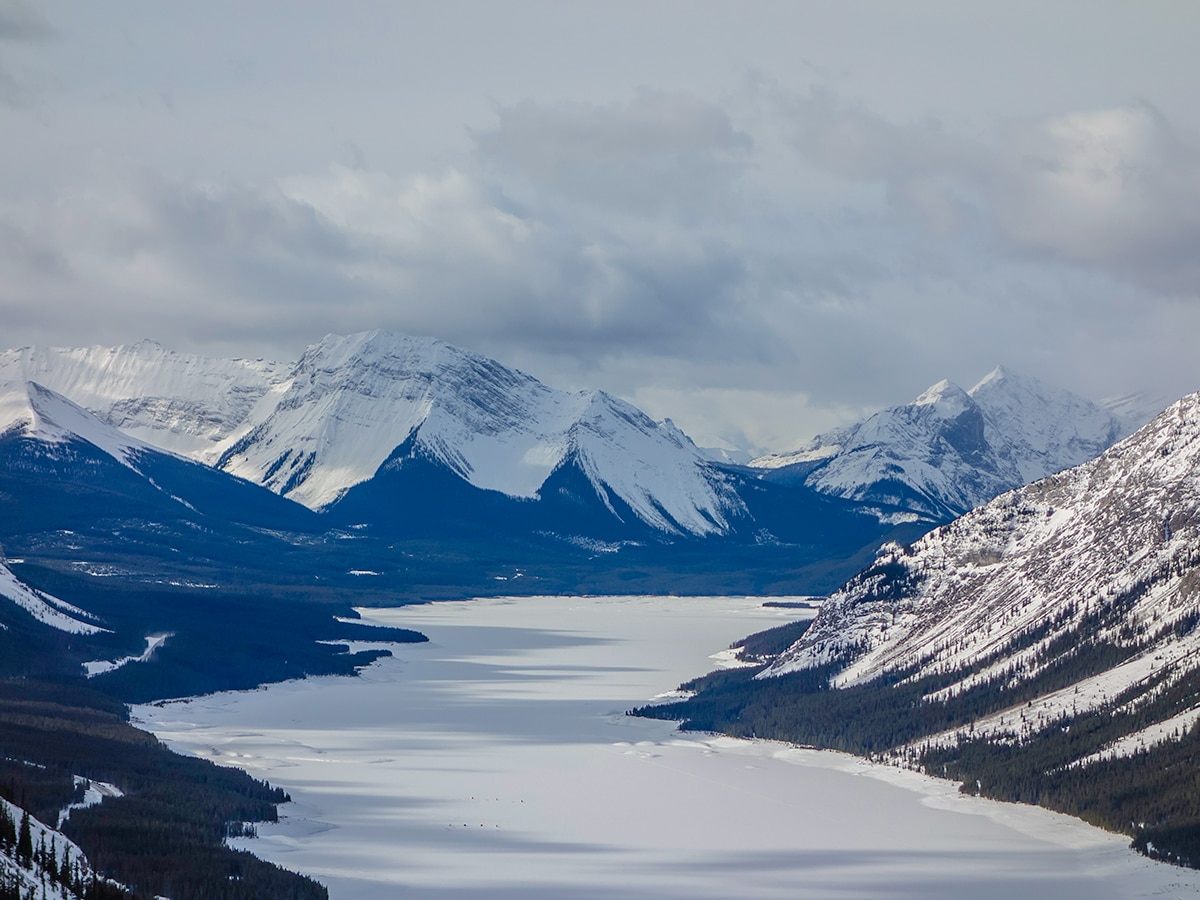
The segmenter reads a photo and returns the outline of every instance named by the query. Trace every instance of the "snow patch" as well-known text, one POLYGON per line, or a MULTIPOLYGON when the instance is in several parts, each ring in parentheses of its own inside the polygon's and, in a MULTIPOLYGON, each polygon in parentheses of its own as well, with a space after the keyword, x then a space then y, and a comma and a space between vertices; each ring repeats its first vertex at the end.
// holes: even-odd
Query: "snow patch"
POLYGON ((35 590, 19 580, 6 565, 0 563, 0 595, 18 605, 41 623, 61 631, 78 634, 93 634, 109 630, 80 619, 96 619, 91 614, 47 593, 35 590))
POLYGON ((75 774, 74 781, 76 788, 85 787, 83 799, 68 805, 59 812, 56 829, 61 829, 68 819, 73 811, 97 806, 106 799, 124 796, 124 792, 116 786, 105 782, 92 780, 75 774))
POLYGON ((162 644, 171 637, 172 633, 153 634, 146 637, 146 649, 138 656, 128 656, 112 661, 101 660, 84 662, 83 666, 87 677, 91 678, 120 668, 130 663, 148 661, 162 644))

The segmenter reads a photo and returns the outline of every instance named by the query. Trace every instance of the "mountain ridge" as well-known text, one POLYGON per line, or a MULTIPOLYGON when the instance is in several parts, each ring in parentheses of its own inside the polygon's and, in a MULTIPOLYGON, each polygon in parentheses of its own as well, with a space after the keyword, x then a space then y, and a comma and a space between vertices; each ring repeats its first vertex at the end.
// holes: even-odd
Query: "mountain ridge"
POLYGON ((224 445, 237 438, 252 420, 273 405, 286 382, 287 366, 265 360, 225 359, 171 351, 151 339, 116 347, 59 348, 29 347, 0 351, 0 380, 31 381, 44 385, 92 412, 103 422, 159 448, 211 464, 224 445))
POLYGON ((610 490, 642 521, 667 534, 707 535, 729 530, 728 517, 744 510, 735 494, 723 488, 710 463, 684 434, 668 423, 657 423, 633 406, 602 391, 567 393, 550 388, 531 376, 474 353, 439 341, 374 331, 346 337, 329 336, 307 350, 293 371, 291 383, 273 412, 221 455, 216 465, 316 509, 330 508, 351 488, 372 478, 411 439, 410 452, 441 465, 475 488, 532 500, 555 469, 574 459, 606 506, 610 490))
POLYGON ((825 493, 866 502, 890 502, 936 520, 948 520, 1006 491, 1094 457, 1127 432, 1128 426, 1100 406, 1074 394, 998 366, 967 392, 946 379, 932 386, 910 403, 881 410, 861 422, 819 435, 796 452, 763 456, 749 463, 771 481, 799 481, 825 493))
MULTIPOLYGON (((853 647, 854 660, 837 676, 838 683, 855 683, 916 665, 915 677, 939 667, 966 668, 993 654, 1004 642, 1052 617, 1056 623, 1047 641, 1122 597, 1132 597, 1129 614, 1169 629, 1200 600, 1190 581, 1177 583, 1171 573, 1190 571, 1200 559, 1200 453, 1200 396, 1197 392, 1177 402, 1149 424, 1092 461, 1008 493, 921 538, 910 547, 888 546, 874 565, 832 596, 804 638, 763 673, 765 677, 830 663, 853 647), (1146 612, 1140 605, 1161 600, 1166 606, 1146 612), (903 584, 905 598, 884 599, 903 584)), ((1036 655, 1038 644, 1032 644, 1016 662, 1036 655)))

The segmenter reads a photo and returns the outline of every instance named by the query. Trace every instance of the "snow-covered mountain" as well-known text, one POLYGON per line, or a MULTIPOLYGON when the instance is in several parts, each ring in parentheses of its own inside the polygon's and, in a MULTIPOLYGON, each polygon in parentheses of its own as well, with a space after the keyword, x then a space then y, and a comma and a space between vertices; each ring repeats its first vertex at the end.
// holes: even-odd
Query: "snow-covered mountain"
POLYGON ((437 463, 476 489, 532 500, 554 472, 570 468, 583 474, 600 503, 612 513, 667 534, 724 534, 746 509, 724 474, 670 422, 655 422, 633 406, 601 391, 569 393, 552 389, 532 377, 480 355, 435 340, 375 331, 345 337, 331 336, 308 348, 295 365, 243 359, 224 360, 177 353, 148 340, 124 347, 64 349, 25 348, 0 353, 0 379, 38 382, 65 396, 123 434, 258 483, 314 509, 327 508, 354 486, 370 480, 385 462, 395 463, 404 455, 437 463))
POLYGON ((700 447, 700 451, 706 458, 715 462, 724 463, 732 465, 746 465, 756 457, 748 450, 733 449, 722 447, 700 447))
POLYGON ((1200 760, 1200 394, 1192 394, 1092 461, 1008 492, 910 544, 885 543, 876 560, 823 602, 815 618, 746 638, 741 656, 760 668, 718 673, 687 683, 691 696, 676 705, 644 707, 640 714, 681 720, 689 728, 776 739, 855 752, 961 782, 963 792, 1045 806, 1131 836, 1132 846, 1152 857, 1200 868, 1200 802, 1194 786, 1200 760))
POLYGON ((0 438, 23 438, 35 440, 49 446, 64 446, 77 441, 82 441, 102 451, 125 466, 133 467, 131 459, 140 452, 153 450, 147 445, 100 421, 92 414, 61 395, 37 383, 27 382, 0 382, 0 438))
POLYGON ((803 482, 820 491, 853 500, 898 505, 933 518, 951 518, 1004 492, 1095 457, 1129 430, 1127 425, 1103 408, 1079 396, 998 367, 967 392, 947 380, 937 383, 909 404, 882 410, 860 423, 823 434, 796 452, 762 457, 751 462, 769 480, 803 482))
POLYGON ((533 500, 552 473, 570 464, 581 469, 599 499, 616 515, 618 500, 643 522, 663 532, 701 535, 728 531, 731 519, 744 512, 740 499, 691 441, 668 421, 656 423, 634 407, 601 391, 569 393, 552 389, 532 377, 487 358, 436 340, 375 331, 346 337, 330 336, 308 349, 289 376, 289 386, 272 413, 222 454, 217 466, 313 508, 327 508, 356 485, 371 479, 383 465, 412 457, 435 463, 477 489, 533 500))
POLYGON ((150 340, 119 347, 59 348, 28 347, 0 352, 0 381, 33 381, 65 396, 96 415, 102 421, 149 444, 208 463, 214 462, 225 448, 269 414, 287 386, 291 366, 262 360, 212 358, 171 351, 150 340))
MULTIPOLYGON (((1135 713, 1162 698, 1170 687, 1200 670, 1200 393, 1176 402, 1150 424, 1090 462, 999 497, 906 547, 886 546, 875 563, 827 600, 810 629, 759 676, 764 678, 829 665, 833 685, 848 686, 899 673, 907 684, 935 675, 941 685, 925 699, 949 702, 974 690, 1008 691, 1027 684, 1018 708, 1002 708, 936 738, 952 742, 966 733, 1018 740, 1057 725, 1063 718, 1115 703, 1118 711, 1135 713)), ((1125 753, 1183 731, 1200 718, 1200 703, 1190 694, 1098 753, 1125 753)))
POLYGON ((193 518, 211 511, 223 521, 278 527, 301 527, 311 513, 251 483, 192 460, 165 451, 108 424, 64 396, 35 382, 0 382, 0 477, 7 483, 0 506, 17 504, 16 495, 28 495, 37 508, 23 510, 23 515, 32 521, 47 513, 55 504, 73 504, 81 515, 90 501, 112 518, 149 515, 152 510, 193 518))

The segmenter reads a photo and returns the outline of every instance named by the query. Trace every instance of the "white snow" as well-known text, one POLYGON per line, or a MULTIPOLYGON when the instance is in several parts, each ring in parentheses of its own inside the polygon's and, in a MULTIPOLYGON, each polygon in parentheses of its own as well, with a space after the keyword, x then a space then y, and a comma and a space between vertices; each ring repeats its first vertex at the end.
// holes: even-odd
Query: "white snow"
POLYGON ((899 484, 917 493, 922 512, 942 515, 946 510, 965 511, 1009 490, 1093 458, 1130 430, 1128 424, 1086 399, 998 366, 968 392, 945 379, 929 388, 912 403, 879 411, 860 423, 820 435, 798 451, 755 459, 749 465, 768 470, 803 464, 811 469, 804 482, 818 490, 853 499, 909 505, 915 501, 900 495, 899 484))
POLYGON ((53 628, 66 632, 78 634, 91 634, 109 630, 80 619, 93 619, 92 615, 83 610, 42 591, 38 591, 20 581, 5 564, 0 563, 0 597, 6 598, 24 609, 38 621, 53 628))
POLYGON ((1200 719, 1200 706, 1188 710, 1136 732, 1127 735, 1089 756, 1079 760, 1078 764, 1086 766, 1091 763, 1110 759, 1130 757, 1167 741, 1178 741, 1192 729, 1200 719))
POLYGON ((782 468, 799 463, 815 462, 829 459, 841 453, 846 443, 853 438, 857 425, 851 425, 818 435, 802 448, 794 451, 768 454, 751 460, 748 465, 755 468, 770 469, 782 468))
POLYGON ((144 443, 128 436, 98 420, 95 416, 63 396, 34 382, 0 382, 0 434, 31 437, 53 445, 81 438, 132 469, 131 453, 147 448, 144 443))
MULTIPOLYGON (((1127 648, 1128 658, 1106 670, 946 732, 913 742, 948 745, 967 735, 1013 742, 1060 725, 1065 718, 1110 706, 1125 693, 1118 712, 1137 712, 1200 665, 1200 628, 1194 627, 1200 519, 1200 393, 1177 402, 1149 425, 1093 461, 1001 497, 920 539, 909 550, 892 544, 882 549, 876 568, 857 577, 828 599, 810 630, 759 677, 767 677, 847 658, 832 680, 837 687, 868 681, 885 672, 912 669, 912 680, 931 673, 959 674, 955 681, 925 699, 942 702, 982 683, 1003 681, 1011 686, 1031 679, 1091 639, 1127 648), (900 594, 880 596, 885 570, 900 594)), ((1197 718, 1196 710, 1182 710, 1121 739, 1075 763, 1126 755, 1181 735, 1197 718)))
POLYGON ((0 352, 0 380, 33 381, 46 386, 96 414, 103 421, 149 444, 211 464, 224 448, 271 412, 286 387, 290 366, 259 360, 209 358, 171 351, 149 340, 126 346, 77 348, 24 348, 0 352))
POLYGON ((1104 398, 1099 403, 1123 423, 1127 432, 1132 433, 1156 417, 1178 398, 1156 392, 1134 391, 1104 398))
MULTIPOLYGON (((1200 393, 1176 403, 1157 420, 1091 462, 1006 495, 923 537, 909 552, 894 546, 883 549, 879 562, 903 568, 919 580, 921 586, 899 601, 869 601, 870 584, 857 578, 828 600, 812 629, 769 671, 776 674, 827 662, 848 646, 867 646, 837 678, 844 685, 919 662, 921 672, 957 669, 988 656, 1020 633, 1061 615, 1066 617, 1045 639, 998 664, 1031 663, 1045 643, 1139 582, 1154 584, 1136 602, 1127 624, 1162 631, 1194 608, 1189 585, 1168 573, 1187 567, 1196 545, 1197 525, 1190 513, 1200 507, 1200 485, 1193 474, 1200 470, 1200 393)), ((1162 638, 1157 649, 1169 657, 1190 655, 1199 639, 1162 638)), ((967 687, 993 672, 984 672, 956 686, 967 687)), ((1154 668, 1153 654, 1144 667, 1154 668)))
POLYGON ((997 367, 969 391, 970 396, 983 411, 986 439, 1005 463, 1016 470, 1018 480, 1007 487, 1016 487, 1089 460, 1132 431, 1101 406, 1068 391, 1052 387, 1036 379, 997 367))
MULTIPOLYGON (((76 896, 60 886, 51 885, 43 877, 42 871, 35 866, 23 868, 6 855, 0 853, 0 878, 15 876, 20 883, 21 889, 38 900, 76 900, 76 896)), ((29 820, 32 843, 36 850, 44 841, 47 848, 54 847, 60 864, 64 853, 69 852, 71 859, 83 865, 85 873, 90 873, 86 858, 79 847, 59 832, 30 815, 29 820)), ((20 807, 5 800, 0 800, 18 825, 25 813, 20 807)))
POLYGON ((711 461, 736 465, 747 465, 754 457, 749 450, 720 447, 699 447, 699 451, 703 456, 711 461))
POLYGON ((357 678, 322 678, 133 709, 135 717, 175 748, 240 767, 287 790, 295 800, 277 826, 259 826, 260 837, 234 843, 329 884, 332 898, 610 898, 862 898, 1010 900, 1015 896, 1102 900, 1197 895, 1200 874, 1149 861, 1128 850, 1128 839, 1043 810, 961 796, 955 785, 853 758, 774 743, 679 733, 668 723, 626 717, 623 712, 705 670, 711 653, 744 635, 797 617, 752 598, 633 598, 499 599, 360 612, 380 624, 417 628, 431 637, 429 645, 391 645, 395 658, 380 660, 357 678))
POLYGON ((603 500, 610 491, 630 506, 638 517, 660 530, 705 534, 726 530, 728 513, 742 510, 741 503, 691 441, 668 422, 656 423, 627 403, 602 392, 570 393, 551 389, 530 376, 479 355, 435 340, 375 331, 342 337, 331 335, 307 350, 291 375, 290 386, 274 410, 220 461, 225 471, 264 485, 314 509, 335 501, 351 487, 373 477, 397 447, 412 439, 414 453, 444 464, 475 487, 523 498, 533 498, 552 472, 570 458, 576 460, 603 500))
POLYGON ((124 792, 116 786, 110 783, 92 780, 75 774, 74 779, 75 787, 84 786, 84 796, 82 800, 70 804, 60 810, 56 827, 61 829, 73 811, 98 805, 107 799, 124 796, 124 792))
POLYGON ((138 656, 128 656, 112 661, 104 660, 88 661, 83 663, 86 675, 89 678, 112 671, 132 662, 141 662, 149 660, 157 649, 173 634, 170 633, 153 634, 146 637, 146 649, 138 656))

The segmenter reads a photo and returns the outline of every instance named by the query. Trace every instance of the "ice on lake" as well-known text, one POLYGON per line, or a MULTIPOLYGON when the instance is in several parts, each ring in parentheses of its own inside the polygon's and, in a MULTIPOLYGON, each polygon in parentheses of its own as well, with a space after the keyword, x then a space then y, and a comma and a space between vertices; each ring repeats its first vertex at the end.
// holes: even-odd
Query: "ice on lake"
POLYGON ((673 724, 627 717, 624 712, 715 666, 719 652, 740 636, 801 617, 795 609, 763 608, 758 598, 493 598, 364 612, 369 621, 421 630, 431 643, 391 645, 395 658, 378 661, 356 678, 319 678, 135 709, 134 717, 177 750, 242 767, 293 795, 279 824, 259 827, 259 837, 235 842, 263 857, 327 883, 332 898, 631 898, 637 900, 676 898, 900 898, 1077 898, 1200 897, 1200 874, 1148 861, 1128 850, 1128 839, 1043 810, 961 796, 951 784, 836 754, 675 731, 673 724))

